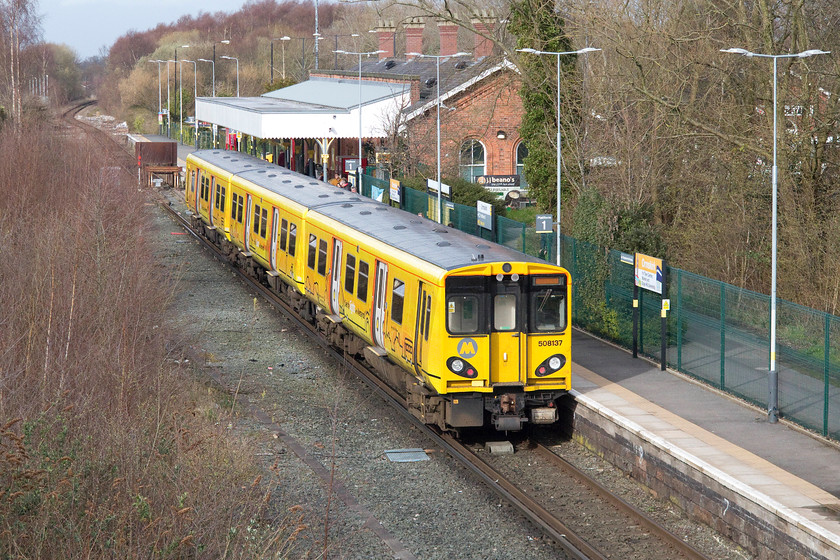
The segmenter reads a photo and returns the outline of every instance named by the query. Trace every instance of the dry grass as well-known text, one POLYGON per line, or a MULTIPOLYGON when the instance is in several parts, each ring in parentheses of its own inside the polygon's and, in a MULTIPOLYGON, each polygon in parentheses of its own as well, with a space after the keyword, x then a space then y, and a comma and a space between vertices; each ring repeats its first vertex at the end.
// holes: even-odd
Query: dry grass
POLYGON ((0 134, 0 469, 0 558, 277 558, 305 556, 300 511, 294 507, 277 520, 270 510, 272 483, 263 482, 245 442, 234 440, 223 427, 228 423, 205 415, 208 396, 167 359, 166 341, 169 337, 161 319, 173 288, 154 261, 145 239, 146 223, 144 200, 129 175, 117 181, 99 170, 110 165, 97 148, 51 135, 47 126, 17 134, 0 134))

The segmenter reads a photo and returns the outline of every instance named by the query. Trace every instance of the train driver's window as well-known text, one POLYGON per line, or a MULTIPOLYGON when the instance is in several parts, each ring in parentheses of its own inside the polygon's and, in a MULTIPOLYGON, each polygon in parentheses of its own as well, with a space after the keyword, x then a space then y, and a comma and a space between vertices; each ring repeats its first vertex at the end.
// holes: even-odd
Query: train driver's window
POLYGON ((516 329, 516 305, 517 297, 513 294, 499 294, 494 297, 494 318, 493 322, 494 330, 499 331, 508 331, 516 329))
POLYGON ((473 295, 458 295, 449 297, 448 302, 447 324, 449 332, 453 334, 470 334, 478 332, 479 326, 478 297, 473 295))
POLYGON ((547 276, 532 278, 531 297, 531 331, 562 331, 566 329, 567 323, 566 286, 565 277, 559 276, 547 276))
POLYGON ((355 274, 356 260, 355 256, 348 254, 346 259, 345 278, 345 282, 344 284, 346 292, 353 294, 355 286, 355 274))
POLYGON ((402 324, 403 312, 405 293, 405 283, 397 279, 393 279, 393 283, 391 312, 391 321, 398 324, 402 324))

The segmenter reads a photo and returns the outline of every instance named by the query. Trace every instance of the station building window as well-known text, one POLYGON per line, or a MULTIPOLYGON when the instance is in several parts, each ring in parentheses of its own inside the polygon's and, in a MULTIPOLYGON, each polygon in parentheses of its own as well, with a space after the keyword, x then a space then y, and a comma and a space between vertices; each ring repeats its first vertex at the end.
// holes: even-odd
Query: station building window
POLYGON ((524 161, 528 154, 528 150, 524 142, 520 142, 517 147, 516 152, 516 173, 520 178, 520 187, 524 189, 527 187, 527 181, 524 174, 524 161))
POLYGON ((461 177, 471 182, 475 182, 477 177, 485 174, 485 151, 484 147, 480 141, 473 139, 468 139, 462 143, 459 155, 459 167, 461 177))

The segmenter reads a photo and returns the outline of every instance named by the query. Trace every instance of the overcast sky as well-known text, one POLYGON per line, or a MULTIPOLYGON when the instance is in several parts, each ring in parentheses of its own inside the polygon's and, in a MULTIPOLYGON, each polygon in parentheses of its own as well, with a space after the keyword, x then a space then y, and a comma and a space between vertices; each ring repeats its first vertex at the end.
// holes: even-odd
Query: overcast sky
POLYGON ((102 47, 109 48, 118 38, 130 30, 143 31, 153 28, 160 23, 172 23, 184 15, 196 15, 202 12, 213 13, 221 11, 230 13, 238 10, 247 0, 38 0, 39 12, 43 15, 42 26, 45 42, 65 44, 75 50, 80 60, 99 54, 102 47))

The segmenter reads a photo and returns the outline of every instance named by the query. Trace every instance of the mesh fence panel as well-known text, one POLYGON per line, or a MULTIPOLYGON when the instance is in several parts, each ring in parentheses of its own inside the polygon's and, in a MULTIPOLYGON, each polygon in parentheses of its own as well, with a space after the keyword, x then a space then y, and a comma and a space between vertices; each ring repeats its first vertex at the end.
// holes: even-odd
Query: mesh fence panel
MULTIPOLYGON (((672 302, 667 321, 667 361, 670 366, 753 403, 766 408, 768 395, 770 297, 681 270, 668 267, 666 296, 672 302)), ((840 439, 840 317, 779 300, 777 307, 777 367, 779 374, 779 407, 781 415, 835 439, 840 439)), ((562 236, 562 263, 572 277, 572 319, 576 326, 627 347, 632 347, 634 266, 621 261, 621 253, 562 236)), ((556 263, 556 234, 537 234, 534 229, 503 217, 497 217, 493 232, 477 227, 475 208, 445 202, 444 219, 458 229, 556 263)), ((662 296, 640 289, 639 352, 661 361, 661 320, 662 296)), ((423 192, 404 188, 402 207, 409 212, 435 218, 438 201, 423 192)), ((387 189, 367 176, 369 197, 373 185, 387 189)))

